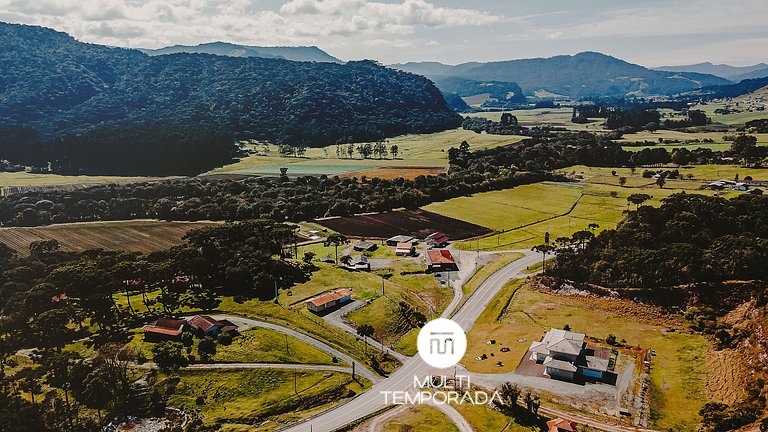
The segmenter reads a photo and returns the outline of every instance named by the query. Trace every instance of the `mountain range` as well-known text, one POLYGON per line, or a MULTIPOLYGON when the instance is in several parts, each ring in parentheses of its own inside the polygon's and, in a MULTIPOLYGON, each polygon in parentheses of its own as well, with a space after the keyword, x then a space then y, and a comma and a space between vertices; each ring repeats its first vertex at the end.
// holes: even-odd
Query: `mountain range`
POLYGON ((694 72, 714 75, 736 82, 746 79, 762 78, 768 76, 768 64, 764 63, 755 64, 755 65, 739 67, 726 64, 714 64, 710 62, 704 62, 696 64, 688 65, 654 67, 653 70, 676 72, 694 72))
POLYGON ((440 82, 447 77, 454 77, 472 81, 489 82, 513 82, 520 86, 525 96, 534 96, 545 93, 549 96, 553 94, 575 99, 586 97, 616 97, 662 95, 671 95, 696 90, 706 86, 732 84, 729 80, 714 75, 694 72, 674 72, 653 70, 596 52, 583 52, 575 55, 564 55, 547 58, 524 59, 483 63, 473 62, 453 66, 434 62, 417 62, 389 65, 393 68, 427 76, 441 88, 440 82))
POLYGON ((315 46, 296 46, 270 47, 241 45, 223 42, 212 42, 192 46, 188 45, 175 45, 157 49, 139 49, 144 53, 152 56, 183 53, 211 54, 216 55, 234 57, 251 57, 285 59, 285 60, 298 61, 319 62, 342 63, 342 61, 315 46))
POLYGON ((273 58, 240 57, 184 53, 150 56, 137 50, 82 43, 64 33, 41 27, 0 23, 0 124, 29 126, 45 137, 80 133, 91 129, 122 126, 146 122, 169 124, 206 121, 240 137, 315 145, 326 145, 338 142, 369 140, 406 133, 430 132, 456 126, 458 117, 448 109, 438 89, 425 77, 393 70, 367 60, 341 64, 329 62, 299 62, 273 58))

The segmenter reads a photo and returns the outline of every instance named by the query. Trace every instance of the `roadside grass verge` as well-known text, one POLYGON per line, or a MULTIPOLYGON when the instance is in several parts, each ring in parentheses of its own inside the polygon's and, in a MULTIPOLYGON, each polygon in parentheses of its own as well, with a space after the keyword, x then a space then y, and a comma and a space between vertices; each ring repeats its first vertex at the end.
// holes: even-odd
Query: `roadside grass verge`
POLYGON ((360 383, 353 381, 350 375, 341 373, 312 371, 274 370, 183 370, 167 377, 169 385, 178 376, 178 383, 169 399, 169 404, 199 415, 204 424, 222 429, 244 428, 260 431, 273 430, 282 424, 303 419, 320 410, 331 406, 343 399, 365 390, 370 384, 362 378, 360 383))

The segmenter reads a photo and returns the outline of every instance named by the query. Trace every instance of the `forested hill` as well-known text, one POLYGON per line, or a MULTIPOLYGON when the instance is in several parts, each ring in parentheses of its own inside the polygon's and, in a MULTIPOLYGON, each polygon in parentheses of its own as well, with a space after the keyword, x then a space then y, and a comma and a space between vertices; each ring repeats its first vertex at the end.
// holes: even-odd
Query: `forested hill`
POLYGON ((184 45, 176 45, 155 49, 141 49, 140 51, 150 55, 163 55, 181 53, 192 53, 211 54, 235 57, 249 57, 278 58, 295 61, 304 61, 323 62, 342 63, 341 61, 315 46, 302 46, 268 47, 241 45, 223 42, 212 42, 192 46, 184 45))
POLYGON ((81 43, 66 34, 45 28, 0 23, 0 125, 21 125, 34 128, 44 139, 91 130, 150 123, 165 125, 203 123, 219 128, 237 138, 251 138, 316 146, 340 142, 362 141, 408 133, 431 132, 459 126, 462 119, 448 108, 439 90, 427 78, 382 67, 371 61, 350 62, 346 64, 298 62, 276 59, 189 54, 150 56, 138 51, 81 43))

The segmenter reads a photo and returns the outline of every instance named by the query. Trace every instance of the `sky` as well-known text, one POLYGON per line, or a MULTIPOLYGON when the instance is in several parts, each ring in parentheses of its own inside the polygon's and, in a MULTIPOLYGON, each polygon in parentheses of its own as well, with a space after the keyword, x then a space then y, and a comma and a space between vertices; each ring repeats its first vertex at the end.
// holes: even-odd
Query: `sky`
POLYGON ((768 61, 768 1, 758 0, 401 0, 35 0, 0 0, 0 21, 46 26, 69 33, 80 41, 133 48, 156 48, 176 44, 194 44, 215 41, 252 45, 315 45, 343 60, 372 59, 388 64, 412 61, 436 61, 451 64, 473 61, 489 61, 571 54, 584 51, 598 51, 646 66, 693 64, 706 61, 742 66, 768 61))

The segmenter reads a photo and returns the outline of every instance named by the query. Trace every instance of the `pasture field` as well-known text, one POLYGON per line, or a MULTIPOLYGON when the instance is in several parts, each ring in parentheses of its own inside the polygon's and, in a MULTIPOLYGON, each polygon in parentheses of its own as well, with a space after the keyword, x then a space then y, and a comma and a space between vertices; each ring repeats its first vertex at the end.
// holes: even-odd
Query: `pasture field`
POLYGON ((81 251, 91 249, 99 249, 141 252, 145 253, 167 249, 172 246, 183 243, 182 237, 190 230, 214 225, 214 222, 170 222, 147 220, 135 221, 99 222, 90 222, 63 224, 37 227, 16 227, 0 228, 0 242, 7 244, 19 254, 24 256, 29 254, 29 244, 35 241, 53 239, 58 241, 62 250, 73 251, 81 251))
MULTIPOLYGON (((576 231, 587 229, 589 224, 594 223, 600 225, 596 232, 612 228, 625 217, 623 212, 628 209, 627 197, 634 193, 647 193, 653 197, 645 204, 658 205, 661 199, 682 190, 670 188, 676 184, 670 181, 670 186, 660 190, 656 185, 645 188, 621 187, 603 184, 565 183, 544 183, 485 193, 480 193, 470 197, 455 198, 442 203, 432 204, 425 207, 435 212, 440 212, 446 216, 464 220, 498 230, 528 224, 524 227, 478 239, 453 243, 457 248, 468 250, 499 250, 529 248, 542 243, 545 233, 549 231, 552 241, 562 236, 570 236, 576 231), (564 206, 566 213, 575 200, 579 200, 570 213, 550 219, 544 220, 552 215, 562 214, 564 206), (473 208, 488 209, 480 214, 473 212, 473 208), (574 200, 565 201, 565 197, 574 200), (454 207, 453 202, 459 203, 454 207)), ((712 191, 695 189, 686 191, 712 195, 712 191)), ((729 196, 737 194, 720 192, 720 196, 729 196)), ((680 181, 686 187, 690 182, 680 181)))
MULTIPOLYGON (((754 180, 768 180, 768 168, 747 168, 736 165, 695 165, 678 167, 670 164, 663 169, 678 169, 685 178, 688 174, 692 174, 694 180, 711 181, 722 179, 734 179, 737 174, 741 180, 747 176, 752 176, 754 180)), ((629 180, 635 177, 642 181, 654 182, 654 179, 644 179, 640 177, 642 172, 645 168, 637 168, 633 175, 630 168, 618 168, 590 167, 582 165, 577 165, 558 170, 558 172, 571 175, 578 174, 588 178, 600 176, 612 176, 612 171, 616 171, 616 182, 620 176, 627 177, 629 186, 629 180)), ((647 168, 653 170, 657 170, 660 168, 647 168)))
POLYGON ((380 168, 366 169, 359 171, 348 172, 342 175, 342 177, 355 177, 360 178, 364 176, 368 178, 373 178, 375 177, 388 180, 392 180, 401 177, 407 180, 411 180, 419 176, 436 175, 446 172, 446 169, 440 168, 405 167, 397 168, 389 167, 384 167, 380 168))
POLYGON ((358 378, 358 382, 353 381, 350 375, 336 372, 275 370, 183 370, 167 378, 179 378, 168 404, 192 412, 198 412, 205 425, 215 426, 217 430, 232 431, 271 431, 286 423, 303 419, 331 406, 342 399, 363 391, 371 385, 364 379, 358 378), (203 397, 202 404, 198 403, 197 397, 203 397))
POLYGON ((547 125, 554 127, 563 127, 572 130, 584 130, 594 132, 606 131, 602 125, 605 119, 589 119, 593 122, 585 124, 577 124, 571 122, 573 111, 572 107, 562 107, 558 108, 541 108, 526 110, 516 110, 485 112, 469 113, 468 115, 474 117, 480 117, 499 122, 502 113, 508 112, 517 117, 519 124, 525 127, 535 127, 547 125))
POLYGON ((612 333, 620 340, 625 339, 629 352, 640 352, 638 347, 654 349, 658 355, 653 357, 651 371, 651 426, 660 430, 696 430, 698 423, 698 411, 705 402, 702 397, 708 372, 705 361, 710 345, 704 336, 684 333, 684 324, 678 318, 649 306, 640 306, 629 301, 587 297, 564 296, 533 290, 520 281, 514 281, 509 283, 489 305, 469 333, 467 354, 462 362, 469 370, 479 372, 498 372, 513 371, 533 340, 538 340, 551 328, 561 328, 567 323, 574 331, 586 333, 588 337, 600 341, 612 333), (473 357, 495 351, 493 359, 478 361, 473 357), (485 341, 492 338, 497 340, 497 345, 486 345, 485 341), (502 353, 498 350, 503 346, 511 348, 510 352, 502 353), (495 367, 496 361, 504 361, 504 367, 495 367))
POLYGON ((464 239, 484 235, 491 231, 479 225, 425 210, 403 210, 354 216, 328 218, 316 220, 317 223, 329 229, 343 234, 347 236, 374 239, 386 239, 396 235, 410 235, 420 240, 437 231, 445 232, 452 239, 464 239))
MULTIPOLYGON (((472 150, 476 150, 516 143, 525 138, 521 136, 509 136, 481 134, 459 128, 430 134, 410 134, 386 139, 387 151, 393 145, 398 145, 398 155, 396 160, 390 155, 382 159, 360 159, 356 152, 353 158, 338 158, 336 145, 308 149, 303 157, 288 157, 280 155, 276 145, 266 144, 251 144, 246 147, 255 152, 235 163, 211 170, 208 174, 279 175, 281 166, 288 168, 288 175, 359 175, 349 173, 387 168, 386 176, 397 176, 396 169, 403 169, 403 175, 413 175, 412 169, 443 169, 448 166, 447 152, 450 147, 457 147, 465 140, 469 143, 472 150)), ((339 150, 345 150, 347 146, 342 144, 339 150)))
POLYGON ((433 203, 424 207, 425 210, 473 223, 490 228, 496 231, 500 231, 543 219, 567 212, 583 192, 580 187, 553 187, 554 183, 545 182, 534 184, 524 185, 509 189, 475 194, 471 196, 454 198, 447 201, 433 203))
POLYGON ((715 102, 704 105, 698 105, 693 108, 703 111, 712 119, 713 123, 721 123, 727 125, 742 125, 747 122, 752 120, 768 118, 768 112, 764 111, 746 111, 743 103, 737 108, 744 111, 738 113, 724 114, 715 114, 714 111, 719 108, 724 108, 728 106, 728 104, 721 102, 715 102))
POLYGON ((157 178, 141 177, 107 176, 73 176, 53 174, 35 174, 27 172, 0 172, 0 189, 10 187, 14 193, 23 192, 29 189, 33 189, 48 186, 69 186, 76 187, 85 185, 89 185, 111 183, 124 183, 148 181, 157 178))

